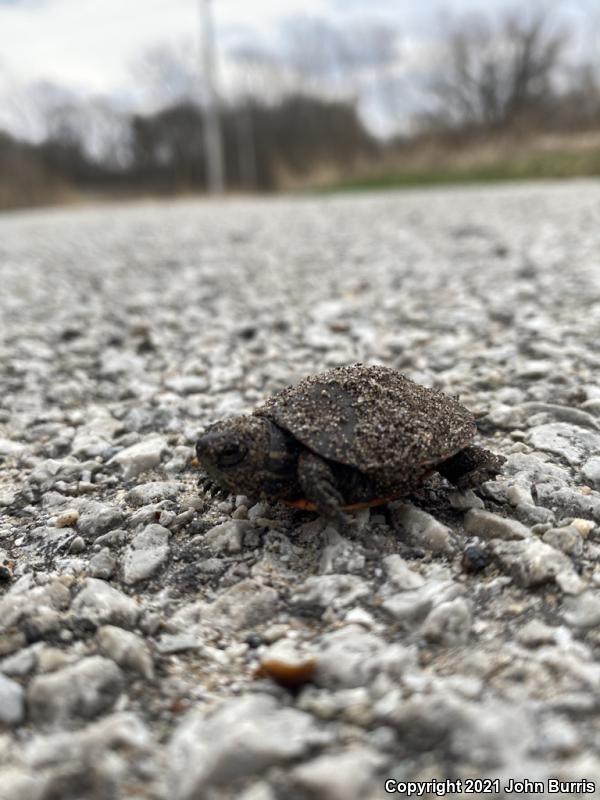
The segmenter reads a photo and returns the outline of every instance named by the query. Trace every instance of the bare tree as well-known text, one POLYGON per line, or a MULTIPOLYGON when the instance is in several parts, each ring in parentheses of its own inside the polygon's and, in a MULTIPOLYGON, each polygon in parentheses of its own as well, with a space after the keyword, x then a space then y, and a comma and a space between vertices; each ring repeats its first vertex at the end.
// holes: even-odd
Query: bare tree
POLYGON ((511 12, 495 19, 481 14, 469 15, 448 22, 444 45, 428 85, 435 99, 431 119, 446 125, 501 127, 527 115, 538 113, 553 94, 553 86, 568 40, 567 32, 563 27, 552 24, 547 14, 528 16, 522 13, 511 12))
POLYGON ((240 44, 229 50, 232 72, 232 84, 235 88, 235 96, 245 101, 252 99, 270 104, 278 101, 284 96, 292 92, 294 88, 293 76, 282 55, 275 50, 266 47, 257 41, 240 44))
POLYGON ((158 44, 146 50, 131 66, 132 73, 138 87, 144 95, 146 101, 157 108, 163 108, 185 102, 200 102, 204 91, 198 72, 198 53, 193 41, 183 40, 176 45, 158 44))
POLYGON ((345 102, 360 108, 377 107, 379 115, 397 120, 402 112, 402 82, 399 76, 400 54, 398 29, 369 18, 336 24, 319 17, 294 17, 286 20, 282 26, 278 43, 267 48, 254 41, 239 45, 228 53, 235 68, 233 82, 241 96, 270 103, 301 94, 336 102, 345 102))

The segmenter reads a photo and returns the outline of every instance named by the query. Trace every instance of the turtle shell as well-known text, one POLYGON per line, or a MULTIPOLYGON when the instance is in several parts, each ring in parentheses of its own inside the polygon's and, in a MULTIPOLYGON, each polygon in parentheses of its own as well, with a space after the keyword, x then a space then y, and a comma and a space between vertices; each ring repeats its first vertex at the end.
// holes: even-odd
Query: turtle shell
POLYGON ((303 445, 326 459, 356 468, 368 475, 392 475, 409 478, 413 471, 448 458, 468 444, 476 432, 475 420, 471 412, 454 399, 444 393, 421 386, 390 367, 357 365, 338 368, 307 378, 271 397, 253 413, 265 417, 291 434, 303 445))

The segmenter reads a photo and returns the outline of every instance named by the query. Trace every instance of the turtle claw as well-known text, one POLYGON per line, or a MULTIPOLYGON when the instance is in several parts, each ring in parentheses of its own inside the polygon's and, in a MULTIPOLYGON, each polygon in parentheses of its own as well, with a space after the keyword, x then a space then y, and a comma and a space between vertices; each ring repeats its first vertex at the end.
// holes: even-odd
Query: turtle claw
POLYGON ((199 485, 204 494, 209 496, 212 500, 213 498, 221 496, 224 491, 226 497, 229 493, 217 484, 211 479, 207 477, 200 478, 199 485))

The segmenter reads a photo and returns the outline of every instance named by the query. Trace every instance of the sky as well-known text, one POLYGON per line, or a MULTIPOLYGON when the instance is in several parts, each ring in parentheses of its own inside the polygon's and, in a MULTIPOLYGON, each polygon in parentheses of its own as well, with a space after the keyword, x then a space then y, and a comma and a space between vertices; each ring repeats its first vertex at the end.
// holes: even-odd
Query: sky
MULTIPOLYGON (((101 95, 115 98, 126 104, 139 102, 134 65, 144 51, 161 44, 178 47, 185 41, 198 43, 199 37, 199 0, 0 0, 0 127, 14 128, 25 124, 23 108, 31 96, 31 86, 44 82, 59 85, 77 96, 90 97, 101 95)), ((216 27, 222 63, 229 48, 242 43, 267 43, 274 38, 284 21, 299 16, 316 16, 331 20, 376 19, 399 27, 404 41, 417 47, 430 39, 441 11, 460 13, 469 10, 515 8, 515 0, 363 0, 213 0, 216 27)), ((520 0, 520 6, 559 8, 568 18, 581 21, 581 13, 600 7, 600 0, 520 0)))

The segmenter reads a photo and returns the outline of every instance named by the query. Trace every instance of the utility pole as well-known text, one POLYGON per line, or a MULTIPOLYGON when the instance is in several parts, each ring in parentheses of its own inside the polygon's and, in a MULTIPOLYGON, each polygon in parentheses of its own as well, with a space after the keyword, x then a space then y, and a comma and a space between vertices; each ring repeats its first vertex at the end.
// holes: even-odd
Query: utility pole
POLYGON ((206 98, 204 130, 204 144, 208 189, 211 194, 223 194, 225 186, 225 178, 223 146, 218 93, 216 87, 216 53, 214 28, 212 14, 211 0, 199 0, 201 31, 203 74, 206 90, 206 98))

